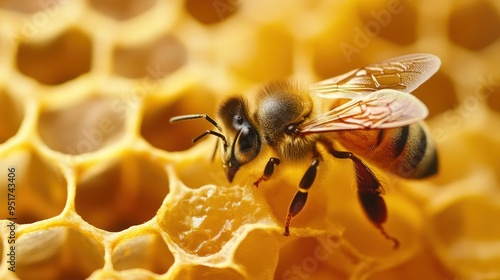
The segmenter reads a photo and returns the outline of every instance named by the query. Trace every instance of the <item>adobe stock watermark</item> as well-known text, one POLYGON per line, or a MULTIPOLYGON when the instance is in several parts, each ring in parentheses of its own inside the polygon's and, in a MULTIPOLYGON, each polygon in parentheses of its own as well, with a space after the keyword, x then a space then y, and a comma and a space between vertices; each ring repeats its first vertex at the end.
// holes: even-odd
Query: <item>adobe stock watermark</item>
POLYGON ((476 87, 473 93, 464 98, 464 99, 458 106, 443 113, 442 117, 446 125, 432 129, 431 131, 434 139, 437 143, 443 142, 447 140, 449 132, 459 129, 465 122, 482 108, 481 103, 487 100, 495 90, 495 88, 500 88, 500 76, 495 76, 491 74, 487 77, 483 76, 479 77, 479 83, 476 87))
POLYGON ((339 46, 347 62, 350 63, 353 55, 361 53, 361 50, 369 46, 373 39, 380 34, 381 30, 389 25, 393 18, 393 16, 400 14, 404 9, 399 0, 389 0, 387 3, 386 8, 378 11, 371 10, 370 14, 372 19, 365 24, 363 28, 357 27, 354 28, 354 35, 352 43, 342 42, 339 46))
POLYGON ((214 9, 220 21, 224 20, 227 16, 235 11, 241 4, 241 0, 214 0, 212 3, 214 9))
POLYGON ((29 41, 39 33, 43 29, 47 27, 52 19, 58 15, 61 11, 63 6, 67 5, 71 0, 39 0, 38 5, 41 9, 37 12, 31 15, 23 17, 22 21, 22 25, 19 34, 12 34, 11 39, 11 43, 13 46, 17 44, 17 42, 24 41, 29 41))
POLYGON ((281 279, 284 280, 300 280, 309 279, 313 273, 317 271, 321 263, 329 259, 335 251, 340 245, 335 238, 331 237, 326 238, 317 238, 318 244, 314 249, 311 256, 306 257, 298 264, 294 264, 288 269, 283 272, 281 279))

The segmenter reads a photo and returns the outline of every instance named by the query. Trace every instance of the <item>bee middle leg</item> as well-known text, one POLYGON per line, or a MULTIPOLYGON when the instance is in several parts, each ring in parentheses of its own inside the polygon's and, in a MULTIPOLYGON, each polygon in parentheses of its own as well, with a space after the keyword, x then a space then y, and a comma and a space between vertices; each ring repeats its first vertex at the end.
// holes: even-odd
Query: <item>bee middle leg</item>
POLYGON ((393 248, 396 249, 399 247, 399 241, 395 238, 389 235, 381 225, 387 220, 387 210, 385 202, 381 194, 383 194, 383 190, 380 183, 372 171, 358 158, 350 152, 340 151, 334 150, 333 148, 329 151, 335 158, 350 159, 354 162, 358 192, 358 198, 362 206, 365 213, 373 224, 377 227, 385 238, 393 242, 393 248))
POLYGON ((317 171, 317 168, 319 164, 319 158, 314 158, 306 172, 303 176, 299 184, 299 189, 294 197, 291 202, 289 208, 286 218, 285 222, 283 236, 290 236, 289 230, 291 219, 295 216, 301 211, 305 204, 308 196, 308 190, 312 185, 315 179, 317 171))

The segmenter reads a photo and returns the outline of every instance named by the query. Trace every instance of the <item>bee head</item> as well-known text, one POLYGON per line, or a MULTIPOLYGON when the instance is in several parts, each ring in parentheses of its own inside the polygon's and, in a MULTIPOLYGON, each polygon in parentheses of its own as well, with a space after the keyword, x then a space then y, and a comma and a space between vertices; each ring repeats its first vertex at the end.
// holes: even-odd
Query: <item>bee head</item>
POLYGON ((226 172, 227 177, 230 182, 233 180, 235 175, 241 166, 249 162, 255 158, 261 149, 261 142, 259 134, 248 118, 248 108, 245 101, 242 97, 236 96, 228 99, 219 106, 218 115, 218 119, 222 120, 222 129, 225 133, 226 141, 222 148, 222 156, 223 166, 226 172))

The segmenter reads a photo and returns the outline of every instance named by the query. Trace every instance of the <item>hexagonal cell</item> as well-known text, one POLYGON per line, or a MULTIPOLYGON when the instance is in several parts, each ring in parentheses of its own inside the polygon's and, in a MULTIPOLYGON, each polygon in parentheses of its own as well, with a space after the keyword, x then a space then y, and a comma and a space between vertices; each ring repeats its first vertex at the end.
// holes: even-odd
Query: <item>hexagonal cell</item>
POLYGON ((364 32, 360 28, 364 25, 360 20, 352 16, 348 16, 349 13, 342 13, 338 15, 338 20, 334 21, 332 25, 328 27, 312 41, 312 63, 313 69, 319 77, 317 81, 340 75, 352 70, 376 61, 364 56, 368 55, 366 49, 370 47, 372 40, 370 36, 367 40, 363 36, 364 32), (336 34, 334 37, 330 34, 336 34))
POLYGON ((480 50, 490 45, 499 39, 500 39, 500 12, 489 1, 473 1, 463 5, 455 5, 457 6, 452 12, 449 18, 448 32, 450 40, 460 46, 472 50, 480 50))
MULTIPOLYGON (((452 112, 440 118, 439 122, 433 123, 432 130, 435 134, 435 139, 438 145, 439 161, 439 173, 431 179, 434 184, 444 186, 470 176, 474 170, 485 168, 482 166, 489 166, 498 174, 500 174, 500 150, 492 147, 498 147, 498 141, 488 133, 495 131, 500 129, 498 116, 494 115, 484 118, 490 121, 486 123, 483 123, 483 127, 471 131, 468 118, 461 115, 457 112, 452 112)), ((475 122, 473 126, 478 126, 475 122)))
POLYGON ((264 225, 275 225, 268 208, 260 199, 255 196, 252 189, 248 188, 234 187, 228 188, 209 185, 198 189, 177 195, 175 201, 170 201, 158 212, 158 219, 160 227, 171 239, 178 246, 186 252, 198 256, 209 256, 219 253, 225 244, 235 237, 242 226, 260 223, 264 225))
POLYGON ((486 98, 486 101, 489 107, 495 111, 500 113, 500 77, 495 77, 492 76, 488 77, 484 84, 483 83, 479 89, 478 88, 479 92, 475 93, 480 95, 480 97, 486 98))
POLYGON ((328 275, 327 279, 348 279, 352 274, 356 264, 351 260, 347 258, 339 248, 339 243, 332 241, 327 242, 319 241, 315 237, 299 238, 289 242, 282 247, 279 251, 279 259, 273 279, 306 279, 306 277, 310 279, 323 279, 324 276, 328 275), (339 266, 332 267, 328 264, 335 261, 339 266))
POLYGON ((76 78, 81 75, 90 71, 92 52, 92 43, 87 35, 77 30, 69 30, 48 42, 24 42, 19 45, 16 59, 17 67, 21 73, 34 79, 41 83, 51 85, 58 85, 76 78))
POLYGON ((104 248, 94 237, 73 228, 65 227, 53 227, 21 235, 16 241, 17 256, 16 275, 21 279, 86 279, 96 270, 104 266, 104 248))
POLYGON ((235 14, 238 10, 240 5, 239 1, 229 0, 202 1, 191 0, 187 0, 185 3, 185 7, 188 13, 194 18, 198 21, 203 24, 213 24, 221 22, 229 18, 235 14))
POLYGON ((20 126, 24 116, 24 111, 21 103, 14 99, 12 97, 9 93, 2 89, 0 89, 0 144, 4 143, 10 138, 16 134, 20 126))
MULTIPOLYGON (((440 257, 445 264, 456 271, 460 275, 465 278, 472 279, 496 279, 500 277, 500 252, 499 247, 500 225, 495 219, 500 213, 499 195, 486 194, 479 191, 476 193, 463 193, 462 197, 457 197, 444 205, 436 206, 436 212, 431 215, 430 226, 433 241, 440 257)), ((473 187, 481 188, 485 186, 478 185, 473 187)), ((470 182, 464 182, 464 184, 470 184, 470 182)))
POLYGON ((135 225, 140 225, 154 217, 169 191, 169 184, 167 175, 163 167, 156 162, 148 153, 123 152, 119 157, 108 159, 104 162, 96 162, 92 166, 84 167, 79 172, 81 176, 77 183, 75 206, 77 212, 84 220, 97 227, 109 231, 115 232, 123 230, 135 225))
POLYGON ((28 14, 32 14, 37 12, 45 8, 45 6, 49 6, 51 1, 26 1, 6 0, 0 0, 0 8, 14 11, 28 14))
POLYGON ((139 268, 158 274, 165 274, 174 262, 174 258, 167 245, 158 234, 149 234, 143 233, 143 235, 136 236, 130 239, 121 241, 113 248, 112 257, 113 269, 120 271, 129 270, 139 268))
POLYGON ((293 72, 294 63, 293 50, 294 45, 293 34, 284 28, 275 26, 262 26, 257 28, 251 29, 246 26, 240 26, 241 30, 234 29, 233 32, 240 32, 241 35, 236 36, 224 45, 225 49, 221 59, 226 60, 228 65, 233 72, 239 74, 245 79, 249 79, 254 82, 261 83, 288 78, 293 72))
MULTIPOLYGON (((67 198, 67 183, 65 178, 58 167, 52 163, 45 160, 38 154, 30 149, 22 150, 14 149, 4 158, 0 159, 0 174, 5 178, 13 178, 11 183, 16 184, 12 190, 5 185, 5 188, 0 189, 0 195, 15 203, 15 211, 14 216, 17 217, 17 223, 22 224, 28 224, 57 216, 63 211, 67 198)), ((11 217, 7 211, 7 207, 2 207, 0 211, 2 217, 11 217)))
POLYGON ((208 129, 214 129, 213 125, 202 119, 172 124, 168 122, 170 118, 176 116, 190 114, 201 114, 206 113, 215 118, 216 98, 209 90, 201 88, 197 88, 181 94, 178 99, 168 103, 155 97, 151 97, 145 100, 145 113, 141 127, 141 135, 152 145, 158 148, 169 151, 180 151, 188 149, 193 146, 192 139, 198 136, 208 129))
POLYGON ((147 77, 154 80, 160 79, 175 71, 186 63, 187 57, 187 51, 177 38, 167 35, 145 45, 135 46, 117 46, 113 53, 113 63, 114 71, 118 74, 130 78, 136 78, 147 77))
POLYGON ((456 90, 453 82, 449 76, 442 71, 438 71, 437 73, 424 83, 412 93, 427 106, 429 110, 429 114, 428 118, 431 118, 456 107, 459 103, 456 90))
POLYGON ((363 23, 362 25, 358 27, 368 38, 379 37, 390 41, 400 45, 408 45, 416 41, 416 25, 417 13, 414 6, 408 1, 373 1, 377 4, 368 3, 364 2, 358 6, 358 13, 363 23))
POLYGON ((67 154, 76 155, 81 154, 90 153, 111 145, 120 139, 124 134, 124 120, 126 113, 123 108, 118 108, 116 99, 103 97, 92 97, 79 103, 64 107, 41 112, 38 128, 39 133, 42 139, 49 148, 67 154))
POLYGON ((106 0, 102 1, 96 0, 89 0, 90 4, 92 8, 101 13, 108 16, 118 20, 127 20, 134 17, 139 15, 155 6, 158 0, 137 1, 131 0, 124 1, 116 0, 106 0))

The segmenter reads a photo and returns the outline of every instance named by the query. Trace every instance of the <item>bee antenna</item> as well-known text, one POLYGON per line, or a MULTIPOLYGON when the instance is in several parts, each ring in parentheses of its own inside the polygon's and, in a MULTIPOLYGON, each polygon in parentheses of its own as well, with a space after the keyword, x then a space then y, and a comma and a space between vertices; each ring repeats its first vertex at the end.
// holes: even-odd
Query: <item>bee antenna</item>
POLYGON ((213 135, 218 137, 223 141, 224 147, 227 147, 227 142, 225 137, 221 133, 214 131, 210 130, 206 130, 205 132, 198 136, 193 139, 192 142, 195 143, 206 136, 207 135, 213 135))
MULTIPOLYGON (((206 120, 216 127, 218 131, 222 132, 222 128, 218 125, 216 121, 208 115, 206 114, 194 114, 190 115, 186 115, 178 116, 170 118, 169 122, 172 123, 176 122, 181 121, 189 120, 198 119, 202 118, 206 120)), ((206 135, 205 133, 202 137, 205 135, 206 135)), ((225 142, 225 138, 223 141, 225 142)))

